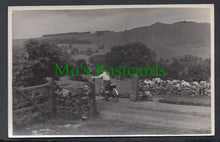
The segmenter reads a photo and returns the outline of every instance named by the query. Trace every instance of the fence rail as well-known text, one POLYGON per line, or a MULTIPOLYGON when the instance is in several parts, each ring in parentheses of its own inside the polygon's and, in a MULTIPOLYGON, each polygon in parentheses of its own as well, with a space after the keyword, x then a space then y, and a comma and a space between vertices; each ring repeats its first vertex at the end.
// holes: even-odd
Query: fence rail
POLYGON ((67 85, 62 86, 61 84, 57 83, 51 79, 46 84, 28 87, 20 87, 15 95, 16 97, 13 98, 13 121, 16 123, 14 124, 23 125, 24 123, 29 124, 36 120, 45 120, 53 118, 56 116, 66 117, 65 118, 70 116, 79 118, 83 116, 97 116, 96 103, 95 97, 94 86, 90 81, 86 83, 91 87, 87 88, 81 88, 85 85, 77 86, 77 84, 84 84, 87 82, 81 82, 71 81, 69 82, 75 84, 76 89, 71 85, 67 86, 67 85), (67 94, 62 94, 62 89, 66 89, 70 92, 67 94), (61 94, 59 93, 58 88, 61 90, 61 94))
POLYGON ((40 119, 48 119, 53 115, 56 113, 55 104, 55 98, 56 96, 54 92, 55 92, 55 84, 53 80, 49 80, 46 84, 28 87, 20 87, 18 90, 19 96, 20 94, 20 99, 15 100, 18 102, 14 102, 13 109, 14 122, 16 122, 16 124, 22 124, 22 120, 23 121, 31 123, 33 120, 40 119))

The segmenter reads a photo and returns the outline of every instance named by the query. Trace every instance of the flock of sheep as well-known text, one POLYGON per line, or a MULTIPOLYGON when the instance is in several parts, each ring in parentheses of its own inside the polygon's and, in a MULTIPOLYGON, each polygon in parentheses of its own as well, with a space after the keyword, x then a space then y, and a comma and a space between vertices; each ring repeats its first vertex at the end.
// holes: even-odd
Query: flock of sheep
POLYGON ((202 81, 198 82, 196 81, 192 82, 188 82, 183 80, 163 80, 159 78, 155 78, 151 80, 150 79, 140 80, 140 91, 150 96, 153 94, 157 95, 167 95, 165 94, 172 95, 179 95, 192 96, 201 95, 210 96, 211 94, 211 87, 210 83, 206 81, 202 81))

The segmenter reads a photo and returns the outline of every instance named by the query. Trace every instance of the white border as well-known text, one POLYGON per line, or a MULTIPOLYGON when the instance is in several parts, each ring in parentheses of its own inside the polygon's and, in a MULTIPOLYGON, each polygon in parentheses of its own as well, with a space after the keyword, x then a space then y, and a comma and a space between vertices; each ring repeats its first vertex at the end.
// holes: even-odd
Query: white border
POLYGON ((73 6, 9 6, 8 9, 8 137, 11 138, 42 138, 55 137, 53 138, 62 137, 131 137, 152 136, 214 136, 215 134, 215 97, 214 93, 215 91, 215 78, 214 65, 215 61, 214 40, 214 4, 170 4, 168 5, 95 5, 73 6), (19 135, 14 136, 13 133, 13 122, 12 117, 13 119, 12 106, 12 21, 12 12, 16 10, 16 11, 33 10, 82 10, 103 9, 121 9, 123 8, 210 8, 210 12, 211 40, 211 133, 209 134, 187 134, 165 135, 36 135, 38 136, 30 135, 19 135))

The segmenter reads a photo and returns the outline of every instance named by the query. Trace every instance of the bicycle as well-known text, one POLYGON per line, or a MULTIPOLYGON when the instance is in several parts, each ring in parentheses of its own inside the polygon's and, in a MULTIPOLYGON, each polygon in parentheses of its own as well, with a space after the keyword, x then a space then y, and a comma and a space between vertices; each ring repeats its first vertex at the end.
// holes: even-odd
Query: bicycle
POLYGON ((116 88, 117 87, 116 84, 110 84, 109 89, 110 90, 105 90, 103 86, 99 89, 99 91, 98 95, 106 98, 106 100, 107 102, 109 97, 111 101, 116 102, 119 100, 119 94, 116 88))

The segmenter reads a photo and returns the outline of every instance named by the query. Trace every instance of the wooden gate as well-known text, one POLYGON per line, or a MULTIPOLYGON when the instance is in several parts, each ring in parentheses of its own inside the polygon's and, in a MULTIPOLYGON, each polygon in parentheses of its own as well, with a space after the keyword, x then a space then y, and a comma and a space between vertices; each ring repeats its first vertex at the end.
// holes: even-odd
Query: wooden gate
POLYGON ((41 85, 36 86, 19 88, 16 93, 14 91, 13 100, 13 118, 14 124, 22 125, 32 123, 33 121, 46 120, 51 118, 55 118, 55 116, 65 117, 65 113, 69 116, 74 115, 79 117, 77 118, 85 117, 85 113, 87 117, 93 117, 98 115, 96 108, 96 102, 95 98, 94 85, 92 82, 88 82, 70 81, 70 82, 75 84, 76 88, 74 88, 71 83, 70 86, 65 85, 63 86, 60 84, 55 83, 52 79, 48 79, 48 83, 41 85), (63 89, 63 87, 69 89, 69 94, 61 94, 57 92, 57 88, 63 89), (81 83, 81 88, 80 86, 81 83))
POLYGON ((51 78, 48 83, 41 85, 29 87, 23 87, 18 89, 17 92, 19 94, 18 98, 14 98, 13 103, 13 121, 17 122, 17 124, 19 124, 23 122, 30 123, 34 120, 42 120, 47 119, 51 117, 56 113, 55 97, 55 89, 56 85, 51 78))

